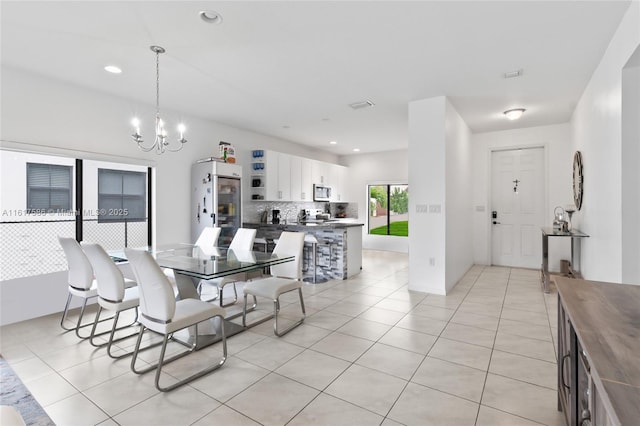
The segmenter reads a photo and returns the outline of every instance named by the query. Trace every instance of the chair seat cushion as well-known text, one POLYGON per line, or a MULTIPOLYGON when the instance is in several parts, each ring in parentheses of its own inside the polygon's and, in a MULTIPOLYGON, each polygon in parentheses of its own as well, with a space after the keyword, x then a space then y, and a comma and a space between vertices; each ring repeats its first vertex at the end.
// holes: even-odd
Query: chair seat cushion
POLYGON ((297 280, 293 280, 289 278, 269 277, 268 278, 260 279, 249 282, 244 286, 243 292, 246 294, 263 297, 275 300, 282 294, 301 287, 301 282, 297 280))
POLYGON ((244 273, 239 273, 230 275, 220 278, 208 280, 200 280, 200 284, 204 285, 208 285, 218 287, 222 287, 228 284, 240 281, 245 281, 247 278, 247 274, 243 272, 244 273))
POLYGON ((184 299, 176 302, 176 307, 174 315, 170 323, 164 324, 149 320, 143 316, 140 316, 139 321, 146 327, 151 330, 164 334, 171 333, 219 315, 225 317, 225 310, 218 306, 196 299, 184 299))

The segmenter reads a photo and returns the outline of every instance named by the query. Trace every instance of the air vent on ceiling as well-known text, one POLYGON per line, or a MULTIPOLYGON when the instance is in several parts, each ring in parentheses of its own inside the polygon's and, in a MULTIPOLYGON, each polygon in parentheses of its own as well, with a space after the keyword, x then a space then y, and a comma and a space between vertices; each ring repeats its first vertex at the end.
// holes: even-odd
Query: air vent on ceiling
POLYGON ((374 103, 368 100, 363 101, 355 102, 348 105, 354 110, 361 109, 371 107, 375 105, 374 103))
POLYGON ((512 71, 506 72, 503 75, 505 79, 518 77, 522 76, 523 70, 521 69, 520 69, 512 71))

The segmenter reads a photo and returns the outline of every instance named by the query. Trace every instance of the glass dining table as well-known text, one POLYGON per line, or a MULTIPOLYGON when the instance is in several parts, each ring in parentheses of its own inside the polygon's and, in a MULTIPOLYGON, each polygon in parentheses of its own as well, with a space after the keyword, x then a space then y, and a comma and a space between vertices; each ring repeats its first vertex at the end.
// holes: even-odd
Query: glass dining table
MULTIPOLYGON (((196 288, 200 280, 210 280, 240 273, 248 273, 262 270, 273 265, 293 261, 296 256, 252 251, 240 251, 217 247, 205 247, 188 244, 168 244, 149 247, 139 247, 140 250, 150 251, 160 267, 173 270, 178 293, 177 299, 193 298, 200 299, 196 288)), ((211 345, 221 339, 221 325, 219 319, 212 319, 204 323, 199 324, 197 335, 194 327, 179 333, 173 339, 188 345, 196 344, 196 350, 211 345)), ((243 325, 230 321, 240 315, 236 314, 225 317, 225 333, 227 337, 231 336, 245 330, 243 325)), ((124 251, 110 251, 109 253, 114 261, 119 264, 127 276, 127 259, 124 251)))

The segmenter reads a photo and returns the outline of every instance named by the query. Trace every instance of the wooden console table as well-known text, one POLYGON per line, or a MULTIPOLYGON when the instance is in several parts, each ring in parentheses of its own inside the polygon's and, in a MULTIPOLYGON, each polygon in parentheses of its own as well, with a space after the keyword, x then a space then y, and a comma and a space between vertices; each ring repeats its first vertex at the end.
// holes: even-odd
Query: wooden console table
POLYGON ((640 352, 640 285, 630 285, 554 277, 558 292, 558 407, 563 410, 568 426, 623 426, 638 425, 640 418, 640 364, 637 357, 640 352))
POLYGON ((548 265, 549 261, 548 244, 549 237, 567 237, 571 239, 571 271, 575 276, 580 269, 580 242, 582 238, 589 237, 589 235, 583 233, 578 230, 572 230, 567 232, 563 232, 549 228, 542 228, 542 256, 541 279, 541 284, 544 292, 549 294, 550 280, 548 265))

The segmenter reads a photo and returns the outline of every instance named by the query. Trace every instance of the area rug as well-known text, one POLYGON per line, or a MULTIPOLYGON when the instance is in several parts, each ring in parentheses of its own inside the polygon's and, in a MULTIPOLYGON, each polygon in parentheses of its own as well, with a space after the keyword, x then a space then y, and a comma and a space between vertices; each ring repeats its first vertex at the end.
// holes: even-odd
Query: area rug
POLYGON ((37 401, 33 397, 3 357, 0 356, 0 404, 12 406, 19 412, 27 426, 33 425, 36 426, 46 426, 55 425, 37 401))

